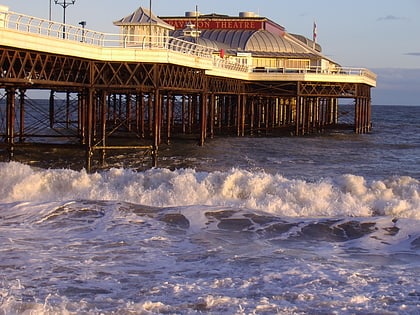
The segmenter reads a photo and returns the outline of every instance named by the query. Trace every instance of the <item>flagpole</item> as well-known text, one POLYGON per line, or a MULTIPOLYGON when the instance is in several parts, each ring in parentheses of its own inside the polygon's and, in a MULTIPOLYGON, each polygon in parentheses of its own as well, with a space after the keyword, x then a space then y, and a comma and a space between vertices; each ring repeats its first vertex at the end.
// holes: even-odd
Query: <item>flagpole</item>
POLYGON ((150 48, 152 48, 152 0, 149 0, 149 31, 150 35, 149 42, 150 48))

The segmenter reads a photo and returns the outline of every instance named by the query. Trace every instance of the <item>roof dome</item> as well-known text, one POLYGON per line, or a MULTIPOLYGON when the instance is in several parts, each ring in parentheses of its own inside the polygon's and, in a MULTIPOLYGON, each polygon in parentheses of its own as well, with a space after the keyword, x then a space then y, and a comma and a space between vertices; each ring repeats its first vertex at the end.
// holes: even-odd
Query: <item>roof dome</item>
POLYGON ((317 52, 322 52, 322 48, 319 44, 308 38, 302 35, 296 34, 289 34, 305 44, 306 45, 311 47, 315 47, 315 50, 319 51, 317 52))
MULTIPOLYGON (((221 49, 219 45, 215 42, 209 39, 204 38, 200 37, 182 36, 174 38, 184 41, 184 45, 187 46, 187 43, 191 43, 196 44, 214 49, 215 50, 219 50, 221 49)), ((176 44, 182 46, 182 44, 178 43, 176 44)), ((170 39, 170 42, 172 42, 172 39, 170 39)))
POLYGON ((204 46, 212 48, 216 50, 219 50, 223 48, 227 50, 230 46, 224 44, 220 42, 218 42, 210 38, 201 36, 202 32, 201 31, 200 36, 196 37, 194 36, 185 36, 184 34, 184 30, 176 30, 171 33, 171 36, 175 37, 175 38, 183 40, 187 42, 194 43, 204 46))
POLYGON ((269 32, 261 30, 252 33, 248 39, 244 48, 244 50, 248 51, 271 52, 296 53, 303 53, 308 52, 303 47, 298 45, 284 37, 279 36, 269 32))
POLYGON ((230 48, 244 51, 261 52, 268 53, 266 52, 287 53, 308 53, 308 48, 306 48, 301 44, 299 45, 296 41, 287 36, 280 36, 264 30, 202 30, 201 37, 203 38, 207 38, 213 41, 223 43, 229 46, 230 48))
POLYGON ((244 50, 246 43, 248 39, 254 31, 244 30, 221 30, 215 29, 217 30, 203 30, 201 34, 202 38, 207 38, 213 41, 225 44, 228 47, 232 49, 237 49, 244 50))

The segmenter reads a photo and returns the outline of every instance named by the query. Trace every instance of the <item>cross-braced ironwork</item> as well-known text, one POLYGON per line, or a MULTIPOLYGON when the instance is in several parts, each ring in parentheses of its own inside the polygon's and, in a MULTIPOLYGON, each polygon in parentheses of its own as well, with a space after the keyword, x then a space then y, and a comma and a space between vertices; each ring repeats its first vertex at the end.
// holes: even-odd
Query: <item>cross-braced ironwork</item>
POLYGON ((289 134, 300 135, 321 132, 329 128, 341 127, 343 120, 339 120, 338 100, 342 98, 354 99, 352 127, 356 133, 370 132, 370 85, 355 83, 291 81, 250 81, 206 75, 206 70, 177 65, 142 62, 101 61, 5 47, 0 47, 0 86, 4 91, 0 100, 0 133, 12 157, 17 142, 28 141, 29 136, 53 134, 79 140, 86 149, 86 165, 90 169, 92 156, 99 152, 103 161, 107 150, 120 149, 131 149, 152 152, 154 166, 157 162, 158 149, 164 139, 168 144, 174 133, 198 133, 199 144, 204 144, 206 138, 219 134, 231 133, 239 136, 259 134, 289 134), (32 104, 25 92, 31 89, 51 90, 48 104, 43 107, 32 104), (121 134, 124 138, 125 145, 121 145, 121 134))

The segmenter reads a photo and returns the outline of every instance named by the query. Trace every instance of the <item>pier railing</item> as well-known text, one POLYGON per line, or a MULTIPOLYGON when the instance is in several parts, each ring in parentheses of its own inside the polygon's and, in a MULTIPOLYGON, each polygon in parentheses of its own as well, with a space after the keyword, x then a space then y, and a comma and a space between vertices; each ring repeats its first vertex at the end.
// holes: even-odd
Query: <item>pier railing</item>
POLYGON ((202 58, 212 59, 214 66, 236 71, 248 72, 249 68, 227 59, 223 59, 217 56, 218 50, 214 48, 168 36, 160 36, 121 34, 104 33, 91 30, 83 27, 71 25, 26 15, 10 11, 5 7, 0 6, 0 28, 4 28, 30 34, 63 40, 76 42, 81 44, 99 47, 116 48, 122 48, 142 50, 166 50, 202 58))
POLYGON ((261 67, 253 68, 252 72, 256 73, 279 74, 285 74, 289 75, 294 74, 313 74, 324 75, 361 76, 368 78, 372 80, 376 80, 377 75, 371 71, 365 68, 340 67, 336 67, 326 68, 319 66, 314 67, 296 68, 281 68, 265 67, 261 67))
POLYGON ((247 72, 256 72, 274 74, 308 74, 329 75, 334 74, 348 76, 358 76, 365 77, 371 80, 376 80, 376 75, 367 69, 363 68, 332 68, 327 69, 320 67, 298 68, 256 68, 250 65, 239 64, 235 59, 224 58, 220 58, 218 50, 212 47, 205 46, 192 42, 169 36, 161 36, 121 34, 113 34, 94 31, 83 27, 71 25, 9 11, 7 7, 0 5, 0 29, 3 28, 31 34, 64 40, 78 42, 79 44, 88 45, 99 47, 120 48, 143 50, 165 50, 206 59, 211 59, 213 67, 246 73, 247 72))
POLYGON ((5 28, 21 32, 25 32, 33 34, 46 36, 54 38, 59 38, 73 41, 84 42, 93 45, 102 45, 105 35, 104 33, 94 31, 80 27, 39 18, 21 14, 6 10, 5 8, 0 6, 0 28, 5 28))

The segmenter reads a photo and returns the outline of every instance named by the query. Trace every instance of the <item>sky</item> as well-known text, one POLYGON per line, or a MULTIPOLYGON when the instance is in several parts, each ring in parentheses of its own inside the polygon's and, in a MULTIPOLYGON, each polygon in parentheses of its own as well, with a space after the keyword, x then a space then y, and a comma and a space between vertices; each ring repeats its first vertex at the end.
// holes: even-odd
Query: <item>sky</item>
MULTIPOLYGON (((322 47, 324 55, 346 67, 368 68, 378 75, 377 86, 372 92, 372 105, 420 105, 420 0, 354 0, 350 1, 332 0, 301 0, 297 1, 267 0, 151 0, 152 11, 159 16, 183 16, 186 11, 194 11, 198 6, 198 11, 204 14, 215 13, 237 16, 239 12, 250 11, 268 18, 285 27, 287 32, 299 34, 312 38, 313 24, 317 23, 317 41, 322 47)), ((149 8, 150 0, 76 0, 74 4, 66 8, 66 23, 77 25, 81 21, 87 21, 86 28, 107 33, 118 33, 118 28, 111 23, 128 15, 141 6, 149 8)), ((52 20, 63 22, 63 7, 51 0, 0 0, 0 4, 7 6, 12 11, 42 18, 48 18, 50 13, 50 2, 52 20)), ((59 4, 65 1, 59 0, 59 4)), ((72 0, 66 0, 67 4, 72 0)))

